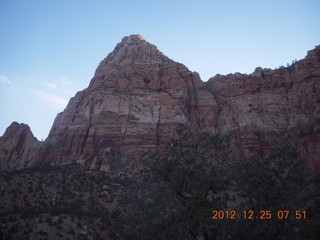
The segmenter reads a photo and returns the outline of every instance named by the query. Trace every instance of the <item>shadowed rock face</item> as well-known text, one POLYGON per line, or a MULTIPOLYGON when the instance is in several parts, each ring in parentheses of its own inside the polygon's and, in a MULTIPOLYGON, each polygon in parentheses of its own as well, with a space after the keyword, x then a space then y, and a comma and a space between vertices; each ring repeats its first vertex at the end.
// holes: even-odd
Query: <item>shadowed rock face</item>
POLYGON ((25 124, 20 124, 14 121, 7 129, 3 136, 0 139, 0 170, 11 170, 24 168, 36 164, 35 160, 39 158, 39 152, 41 144, 33 135, 31 131, 29 126, 25 124))
POLYGON ((176 127, 183 126, 193 129, 232 134, 232 151, 235 156, 247 158, 268 153, 271 147, 288 142, 298 146, 308 160, 314 171, 317 171, 320 160, 319 143, 320 95, 319 91, 320 75, 320 48, 310 51, 306 58, 287 68, 282 68, 273 71, 259 68, 251 75, 236 74, 224 76, 217 75, 204 84, 197 73, 189 71, 184 65, 175 62, 164 55, 153 45, 144 40, 140 35, 133 35, 124 38, 116 47, 99 65, 87 89, 79 92, 72 98, 64 111, 57 116, 47 139, 43 144, 36 142, 31 146, 25 143, 23 147, 28 146, 31 155, 19 155, 17 139, 21 131, 17 130, 12 139, 7 133, 0 139, 0 157, 2 169, 22 168, 44 162, 60 165, 72 162, 78 162, 92 169, 108 170, 117 168, 137 162, 152 152, 159 151, 174 136, 176 127), (10 144, 14 153, 10 158, 4 151, 10 144))
POLYGON ((254 73, 250 75, 236 74, 230 74, 226 76, 216 76, 210 79, 205 85, 214 96, 219 108, 217 120, 217 131, 232 133, 233 139, 233 151, 236 156, 240 156, 244 158, 248 158, 262 154, 267 154, 271 147, 278 146, 285 144, 291 144, 296 146, 308 161, 314 173, 319 172, 320 154, 320 46, 314 50, 309 51, 307 57, 288 67, 275 70, 257 68, 254 73))
POLYGON ((90 168, 106 170, 119 167, 133 161, 138 160, 159 149, 172 138, 178 126, 185 125, 191 128, 214 128, 217 108, 213 95, 206 89, 198 74, 189 71, 184 65, 177 63, 165 56, 153 45, 147 42, 139 35, 125 37, 116 47, 99 65, 93 78, 88 88, 78 93, 72 98, 64 111, 57 116, 48 137, 40 154, 40 161, 56 164, 64 164, 76 161, 90 168))

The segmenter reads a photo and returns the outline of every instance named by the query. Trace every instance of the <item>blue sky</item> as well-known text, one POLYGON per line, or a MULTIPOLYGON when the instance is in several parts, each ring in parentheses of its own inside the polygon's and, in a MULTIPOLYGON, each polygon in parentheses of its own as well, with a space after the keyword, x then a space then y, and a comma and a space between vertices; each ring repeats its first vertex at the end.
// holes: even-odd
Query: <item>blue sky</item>
POLYGON ((225 74, 238 72, 251 74, 256 67, 275 68, 305 57, 308 51, 320 43, 320 0, 278 0, 216 1, 186 0, 182 1, 138 0, 97 1, 55 0, 38 1, 28 0, 0 0, 0 136, 13 120, 29 124, 35 136, 40 140, 46 138, 56 115, 65 108, 70 98, 78 91, 87 87, 99 63, 115 46, 125 36, 138 33, 173 60, 183 63, 192 71, 198 72, 204 82, 217 74, 225 74))

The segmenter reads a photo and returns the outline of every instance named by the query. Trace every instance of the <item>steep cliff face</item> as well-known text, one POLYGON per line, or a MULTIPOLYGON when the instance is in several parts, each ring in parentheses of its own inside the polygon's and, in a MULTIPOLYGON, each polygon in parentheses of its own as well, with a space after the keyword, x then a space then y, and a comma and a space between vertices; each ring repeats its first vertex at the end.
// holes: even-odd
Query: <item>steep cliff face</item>
MULTIPOLYGON (((1 169, 22 168, 44 162, 60 165, 72 162, 78 162, 92 169, 108 170, 121 167, 142 159, 152 152, 158 151, 173 137, 176 128, 182 125, 192 129, 232 134, 232 143, 231 148, 234 156, 246 158, 268 153, 271 147, 287 143, 295 144, 306 157, 315 172, 319 170, 320 154, 320 125, 320 48, 310 51, 307 57, 287 68, 272 70, 257 68, 252 75, 234 74, 223 76, 217 75, 204 84, 197 73, 189 71, 185 66, 170 59, 164 55, 153 45, 144 40, 139 34, 124 38, 116 47, 99 65, 87 89, 79 92, 72 98, 64 111, 57 116, 47 139, 43 144, 29 140, 23 146, 30 155, 22 154, 17 140, 24 135, 18 130, 13 134, 9 134, 10 127, 0 141, 1 169)), ((29 129, 27 135, 33 137, 29 129)))
POLYGON ((41 143, 34 137, 31 131, 29 126, 25 124, 20 124, 14 121, 7 129, 3 136, 0 139, 0 170, 11 170, 24 168, 32 165, 36 164, 35 160, 39 159, 39 151, 41 147, 41 143))
POLYGON ((233 137, 233 150, 235 155, 245 158, 249 158, 261 154, 267 154, 272 147, 289 143, 298 147, 302 154, 308 161, 314 173, 319 169, 320 157, 320 54, 320 46, 309 52, 306 58, 291 65, 290 67, 274 70, 257 68, 252 75, 232 74, 225 76, 218 75, 210 79, 206 84, 210 92, 214 95, 219 107, 217 122, 217 131, 231 133, 233 137))
POLYGON ((215 126, 217 107, 214 98, 201 81, 198 74, 190 72, 184 65, 175 62, 162 54, 157 48, 146 41, 139 35, 125 37, 116 47, 100 64, 88 88, 78 93, 70 101, 64 112, 57 116, 47 141, 47 148, 44 160, 58 164, 76 161, 91 168, 107 170, 111 167, 117 167, 132 160, 138 160, 150 153, 156 151, 173 136, 177 127, 182 124, 194 128, 215 126))

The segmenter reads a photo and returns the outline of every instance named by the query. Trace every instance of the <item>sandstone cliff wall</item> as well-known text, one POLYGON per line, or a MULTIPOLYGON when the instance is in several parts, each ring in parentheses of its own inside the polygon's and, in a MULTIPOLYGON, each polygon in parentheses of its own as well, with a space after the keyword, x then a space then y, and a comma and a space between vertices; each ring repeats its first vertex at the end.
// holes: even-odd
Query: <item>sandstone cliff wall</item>
POLYGON ((42 145, 33 135, 31 131, 29 126, 25 124, 20 124, 14 121, 7 129, 4 135, 0 139, 0 170, 9 170, 20 169, 35 165, 39 159, 40 150, 42 145))
POLYGON ((308 160, 313 172, 319 171, 320 154, 320 46, 309 52, 306 58, 297 62, 286 68, 282 68, 275 70, 257 68, 252 75, 232 74, 225 76, 216 76, 210 79, 206 84, 209 90, 214 96, 219 107, 217 121, 217 131, 231 133, 233 137, 233 148, 235 155, 245 158, 249 158, 261 154, 267 154, 272 147, 289 143, 298 147, 304 157, 308 160))
POLYGON ((319 171, 320 155, 320 129, 320 48, 310 51, 307 57, 289 67, 275 70, 257 68, 252 75, 234 74, 223 76, 217 75, 204 84, 197 73, 189 71, 185 66, 170 59, 164 55, 153 45, 144 40, 139 34, 124 38, 108 56, 100 63, 88 88, 77 93, 69 102, 65 110, 57 116, 48 137, 44 143, 40 143, 34 139, 30 129, 24 125, 12 124, 0 140, 0 161, 1 169, 6 170, 23 168, 45 162, 60 165, 72 162, 78 162, 91 169, 112 170, 139 161, 150 153, 158 151, 174 136, 176 127, 185 126, 191 129, 219 132, 232 135, 231 149, 235 157, 247 158, 268 153, 272 147, 288 143, 296 145, 304 155, 315 173, 319 171))

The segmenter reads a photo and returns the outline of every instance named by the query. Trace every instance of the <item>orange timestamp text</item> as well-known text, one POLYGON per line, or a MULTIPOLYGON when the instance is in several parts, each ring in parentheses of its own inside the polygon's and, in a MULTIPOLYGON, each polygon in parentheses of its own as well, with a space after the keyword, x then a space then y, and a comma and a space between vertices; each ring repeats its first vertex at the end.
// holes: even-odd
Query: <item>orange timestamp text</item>
POLYGON ((238 219, 245 219, 250 220, 259 219, 263 220, 278 219, 306 219, 307 215, 306 211, 296 210, 292 211, 288 210, 280 210, 276 211, 266 210, 257 210, 259 211, 247 210, 243 211, 229 210, 225 211, 221 210, 216 210, 212 211, 212 219, 215 220, 229 219, 233 220, 238 219))

